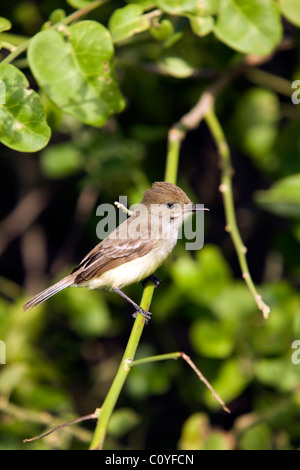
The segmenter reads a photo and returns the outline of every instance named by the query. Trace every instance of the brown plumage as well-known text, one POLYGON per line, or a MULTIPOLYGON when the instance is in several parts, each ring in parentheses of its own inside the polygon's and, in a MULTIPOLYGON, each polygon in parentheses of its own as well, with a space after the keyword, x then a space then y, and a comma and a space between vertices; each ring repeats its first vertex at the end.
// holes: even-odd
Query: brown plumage
MULTIPOLYGON (((23 308, 24 311, 36 306, 63 289, 69 286, 86 286, 90 288, 108 288, 124 295, 119 288, 130 284, 150 275, 160 265, 176 244, 177 240, 177 230, 173 231, 170 240, 162 240, 151 237, 149 211, 145 217, 138 219, 139 215, 137 208, 134 214, 113 231, 110 235, 93 248, 71 273, 57 283, 38 294, 26 303, 23 308), (129 227, 133 227, 136 219, 142 224, 140 237, 131 237, 129 227), (138 264, 134 261, 140 258, 144 260, 138 264)), ((160 205, 169 204, 178 204, 183 208, 185 204, 191 206, 191 201, 181 189, 172 183, 156 182, 145 192, 142 200, 138 207, 150 208, 152 204, 160 205)), ((178 213, 184 213, 181 208, 178 213)), ((136 306, 135 302, 128 300, 136 306)))
POLYGON ((174 203, 187 204, 191 204, 191 200, 187 196, 183 190, 177 186, 171 183, 167 182, 155 182, 150 189, 146 190, 142 199, 141 203, 146 205, 149 204, 161 204, 170 202, 174 203))

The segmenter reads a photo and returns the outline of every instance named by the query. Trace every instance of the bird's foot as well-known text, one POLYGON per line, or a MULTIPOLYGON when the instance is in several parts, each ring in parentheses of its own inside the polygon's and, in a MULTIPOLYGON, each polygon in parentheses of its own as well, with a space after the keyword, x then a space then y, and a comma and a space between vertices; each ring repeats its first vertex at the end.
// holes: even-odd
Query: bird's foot
POLYGON ((139 308, 136 312, 132 314, 133 318, 136 318, 138 314, 139 313, 143 314, 141 315, 145 318, 145 322, 147 325, 150 321, 152 315, 151 312, 144 310, 141 308, 139 308))

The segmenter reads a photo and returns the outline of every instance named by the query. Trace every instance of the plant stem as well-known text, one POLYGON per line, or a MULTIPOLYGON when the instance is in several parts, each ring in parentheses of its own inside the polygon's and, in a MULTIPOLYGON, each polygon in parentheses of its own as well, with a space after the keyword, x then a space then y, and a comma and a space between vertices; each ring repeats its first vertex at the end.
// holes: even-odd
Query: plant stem
POLYGON ((173 125, 169 132, 166 177, 167 181, 173 182, 174 174, 178 167, 179 155, 181 144, 185 137, 187 132, 197 128, 202 120, 206 119, 207 124, 215 140, 220 155, 222 166, 222 179, 220 188, 223 193, 223 197, 227 224, 227 228, 231 235, 237 254, 241 268, 243 277, 260 310, 262 311, 264 318, 268 317, 271 308, 263 302, 255 287, 250 274, 245 255, 246 249, 240 236, 236 221, 232 192, 232 169, 229 149, 221 127, 217 119, 213 110, 216 98, 233 79, 243 73, 250 67, 259 65, 265 62, 269 58, 254 56, 246 56, 243 61, 228 69, 210 85, 203 91, 197 103, 173 125))
POLYGON ((181 132, 176 129, 171 129, 169 133, 167 157, 164 181, 169 182, 175 184, 177 178, 179 158, 181 142, 181 132))
POLYGON ((256 84, 263 87, 274 90, 274 91, 286 96, 291 97, 291 82, 288 80, 281 77, 265 71, 257 68, 249 68, 245 72, 246 77, 251 81, 256 84))
POLYGON ((1 62, 1 64, 6 64, 10 63, 23 52, 28 48, 30 40, 27 40, 25 41, 15 48, 15 50, 5 57, 1 62))
POLYGON ((233 171, 231 163, 230 151, 224 135, 223 130, 213 109, 212 108, 205 114, 205 119, 217 146, 221 161, 221 181, 220 190, 223 196, 225 210, 226 224, 227 222, 226 229, 230 234, 234 244, 242 272, 242 276, 255 300, 259 309, 262 311, 264 318, 268 318, 270 307, 263 302, 260 295, 258 294, 250 274, 247 262, 246 255, 247 250, 241 238, 236 220, 232 188, 232 177, 233 171))
POLYGON ((213 396, 220 404, 226 413, 230 413, 229 407, 228 408, 209 382, 204 376, 191 359, 186 353, 182 352, 174 352, 160 355, 152 356, 132 361, 128 361, 128 365, 130 368, 151 362, 166 360, 171 359, 175 359, 182 358, 195 372, 199 378, 206 386, 211 392, 213 396))
MULTIPOLYGON (((0 412, 15 417, 19 421, 23 421, 40 424, 48 427, 50 424, 54 426, 59 427, 64 426, 61 419, 55 417, 48 412, 44 411, 37 411, 24 408, 18 405, 12 403, 7 400, 4 396, 0 396, 0 412)), ((81 427, 74 425, 76 426, 68 427, 65 430, 68 434, 84 442, 89 442, 90 438, 90 431, 81 427)), ((83 420, 80 418, 76 418, 70 422, 79 422, 83 420)))
MULTIPOLYGON (((101 409, 92 441, 89 449, 102 449, 103 447, 109 421, 130 369, 128 362, 133 361, 145 323, 145 318, 139 313, 135 321, 122 359, 119 368, 101 409)), ((149 280, 144 289, 140 305, 144 310, 148 310, 151 302, 154 290, 154 283, 149 280)))

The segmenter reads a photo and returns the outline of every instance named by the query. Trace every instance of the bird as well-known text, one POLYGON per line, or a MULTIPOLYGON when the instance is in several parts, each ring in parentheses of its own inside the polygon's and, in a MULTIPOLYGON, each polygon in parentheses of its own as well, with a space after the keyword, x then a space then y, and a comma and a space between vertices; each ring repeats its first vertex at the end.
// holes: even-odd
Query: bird
POLYGON ((151 187, 145 191, 142 200, 136 207, 132 215, 117 227, 88 253, 71 273, 57 282, 36 295, 24 304, 23 308, 24 312, 40 304, 67 287, 86 287, 90 289, 107 289, 120 295, 136 308, 135 317, 139 311, 145 318, 146 322, 150 321, 151 313, 143 309, 120 289, 137 282, 150 278, 158 285, 160 281, 152 275, 164 261, 174 248, 177 242, 179 229, 187 217, 197 210, 209 210, 202 206, 194 204, 182 189, 170 182, 154 182, 151 187))

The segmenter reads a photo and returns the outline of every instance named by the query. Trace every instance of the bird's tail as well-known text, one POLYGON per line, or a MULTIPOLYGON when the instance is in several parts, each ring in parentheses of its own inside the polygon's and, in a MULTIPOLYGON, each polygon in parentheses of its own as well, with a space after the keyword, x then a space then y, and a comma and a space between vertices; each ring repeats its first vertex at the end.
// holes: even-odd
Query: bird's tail
POLYGON ((62 279, 60 281, 46 289, 41 292, 24 304, 23 308, 23 312, 24 312, 29 309, 35 307, 49 298, 63 289, 73 284, 74 282, 74 277, 73 275, 69 275, 62 279))

